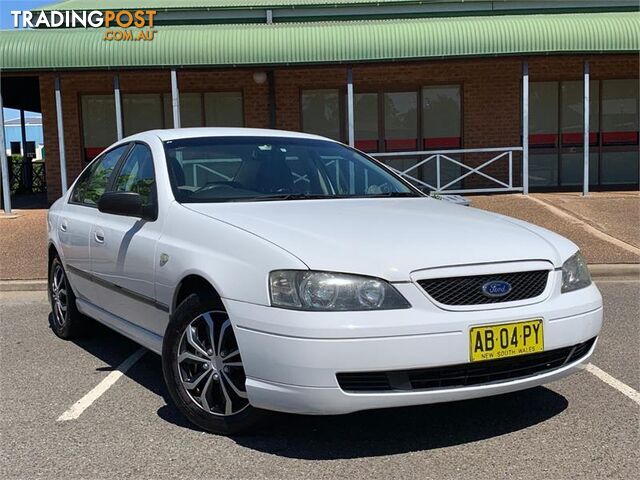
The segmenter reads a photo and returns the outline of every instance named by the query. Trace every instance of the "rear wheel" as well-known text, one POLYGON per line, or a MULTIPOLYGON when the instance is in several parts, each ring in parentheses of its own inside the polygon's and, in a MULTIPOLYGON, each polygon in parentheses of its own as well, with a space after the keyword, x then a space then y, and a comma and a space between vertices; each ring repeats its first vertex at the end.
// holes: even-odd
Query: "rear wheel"
POLYGON ((162 356, 163 372, 170 395, 177 407, 191 422, 212 433, 225 434, 237 433, 253 426, 260 418, 261 412, 250 405, 245 388, 246 377, 240 353, 231 322, 226 312, 202 295, 192 294, 183 301, 176 310, 165 334, 162 356))
POLYGON ((75 337, 82 333, 83 329, 86 325, 86 318, 77 310, 76 303, 76 299, 61 261, 56 256, 51 263, 49 274, 49 281, 48 290, 52 311, 49 317, 50 327, 57 336, 64 339, 70 339, 75 337))

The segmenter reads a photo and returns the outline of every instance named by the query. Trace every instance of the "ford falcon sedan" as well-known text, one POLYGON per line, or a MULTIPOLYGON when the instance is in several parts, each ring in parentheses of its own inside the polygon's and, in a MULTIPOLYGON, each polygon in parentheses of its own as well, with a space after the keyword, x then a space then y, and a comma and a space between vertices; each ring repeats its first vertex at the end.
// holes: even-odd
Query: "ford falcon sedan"
POLYGON ((273 130, 201 128, 147 131, 118 141, 89 164, 66 194, 52 206, 48 215, 50 324, 54 333, 65 340, 85 330, 89 316, 162 356, 163 375, 172 400, 185 417, 204 430, 226 435, 249 429, 270 410, 306 414, 341 414, 367 409, 425 404, 482 397, 525 389, 560 379, 580 369, 593 352, 603 320, 602 298, 576 245, 561 236, 525 222, 428 197, 387 166, 348 146, 319 136, 273 130))

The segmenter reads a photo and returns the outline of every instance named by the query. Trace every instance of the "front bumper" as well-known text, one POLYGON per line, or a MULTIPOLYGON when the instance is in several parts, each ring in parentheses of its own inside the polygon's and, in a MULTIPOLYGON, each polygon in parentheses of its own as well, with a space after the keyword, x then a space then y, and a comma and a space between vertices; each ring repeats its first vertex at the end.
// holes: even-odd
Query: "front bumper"
POLYGON ((601 328, 603 315, 601 297, 595 285, 570 294, 554 295, 537 304, 512 308, 457 312, 443 311, 430 303, 413 283, 395 285, 412 304, 412 309, 369 312, 304 312, 285 310, 225 299, 227 310, 234 325, 247 377, 246 387, 251 404, 264 409, 307 414, 342 414, 367 409, 425 404, 489 396, 529 388, 562 378, 578 370, 589 358, 594 347, 582 358, 554 370, 531 376, 500 382, 463 387, 367 393, 344 392, 338 385, 336 374, 340 372, 359 372, 403 370, 469 363, 469 329, 473 326, 543 317, 545 351, 579 344, 597 336, 601 328))

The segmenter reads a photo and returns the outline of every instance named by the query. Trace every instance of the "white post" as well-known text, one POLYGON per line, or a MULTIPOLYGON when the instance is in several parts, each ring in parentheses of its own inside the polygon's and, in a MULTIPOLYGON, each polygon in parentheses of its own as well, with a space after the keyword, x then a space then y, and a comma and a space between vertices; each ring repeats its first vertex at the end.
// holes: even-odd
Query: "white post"
POLYGON ((509 184, 509 188, 513 188, 513 151, 511 150, 509 151, 508 160, 508 166, 509 184))
POLYGON ((20 109, 20 114, 21 136, 21 147, 22 159, 23 163, 27 161, 26 156, 27 151, 26 144, 27 140, 26 135, 26 124, 25 113, 24 109, 20 109))
POLYGON ((584 63, 584 81, 583 118, 584 127, 583 148, 584 175, 583 180, 583 196, 587 196, 589 193, 589 159, 590 155, 589 148, 589 137, 590 129, 589 122, 590 110, 589 112, 590 104, 590 79, 589 62, 585 60, 584 63))
POLYGON ((121 140, 124 136, 123 130, 122 113, 121 93, 120 91, 119 76, 116 74, 114 77, 114 100, 115 108, 116 122, 117 140, 121 140))
POLYGON ((68 188, 67 183, 66 160, 65 156, 64 133, 60 84, 60 76, 55 76, 55 97, 56 105, 57 123, 60 164, 60 171, 62 195, 66 194, 68 188))
POLYGON ((528 63, 525 59, 523 63, 522 90, 523 94, 522 103, 522 154, 523 158, 522 171, 522 178, 523 194, 528 195, 529 191, 529 80, 528 63))
POLYGON ((180 105, 178 85, 177 77, 177 73, 176 69, 171 69, 171 82, 172 100, 173 118, 174 128, 180 128, 181 124, 180 119, 180 105))
POLYGON ((2 187, 3 207, 6 214, 10 214, 12 210, 11 205, 9 175, 8 158, 7 160, 4 130, 4 125, 3 104, 1 94, 0 96, 0 163, 2 178, 2 187))
POLYGON ((354 99, 353 82, 353 78, 352 67, 347 67, 347 114, 348 136, 348 143, 352 148, 355 144, 354 119, 354 99))

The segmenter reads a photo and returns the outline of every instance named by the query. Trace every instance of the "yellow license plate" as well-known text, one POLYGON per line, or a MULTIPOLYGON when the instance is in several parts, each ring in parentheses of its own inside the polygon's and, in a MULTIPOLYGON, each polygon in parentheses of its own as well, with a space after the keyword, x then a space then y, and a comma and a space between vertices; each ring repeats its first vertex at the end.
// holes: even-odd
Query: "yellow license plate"
POLYGON ((540 352, 544 350, 543 319, 534 319, 521 322, 472 327, 470 331, 470 358, 472 362, 498 359, 540 352))

